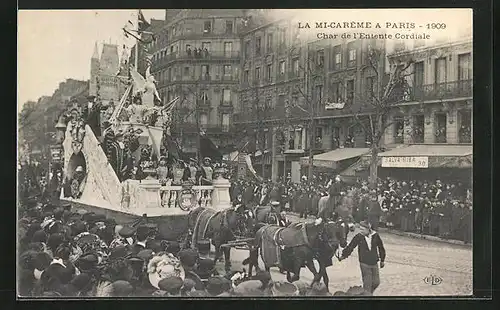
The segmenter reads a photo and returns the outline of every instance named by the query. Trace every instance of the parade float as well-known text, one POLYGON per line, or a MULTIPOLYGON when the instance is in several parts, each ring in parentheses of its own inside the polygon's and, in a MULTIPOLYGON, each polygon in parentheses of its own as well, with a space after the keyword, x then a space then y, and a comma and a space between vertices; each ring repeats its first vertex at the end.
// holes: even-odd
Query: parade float
MULTIPOLYGON (((230 208, 229 181, 223 177, 223 173, 214 172, 214 178, 211 185, 196 185, 191 182, 184 182, 173 185, 171 183, 163 184, 154 175, 156 171, 147 166, 148 161, 143 161, 143 171, 147 176, 141 180, 127 179, 121 182, 101 144, 102 143, 94 133, 91 126, 85 122, 82 113, 74 108, 66 129, 63 143, 64 157, 64 171, 63 182, 65 189, 61 194, 61 200, 88 211, 105 214, 123 222, 146 215, 149 220, 166 220, 185 215, 192 209, 200 205, 218 210, 230 208)), ((130 84, 109 119, 110 129, 116 132, 129 132, 137 136, 138 146, 134 147, 134 158, 138 158, 145 152, 160 157, 160 145, 163 137, 170 134, 171 117, 170 111, 165 113, 164 107, 172 107, 179 98, 165 104, 155 105, 153 100, 158 100, 153 76, 147 70, 145 78, 132 68, 130 84), (161 126, 153 126, 143 121, 151 111, 157 111, 163 121, 161 126), (126 122, 120 119, 121 112, 130 116, 126 122), (131 99, 140 97, 140 104, 136 104, 131 99)))

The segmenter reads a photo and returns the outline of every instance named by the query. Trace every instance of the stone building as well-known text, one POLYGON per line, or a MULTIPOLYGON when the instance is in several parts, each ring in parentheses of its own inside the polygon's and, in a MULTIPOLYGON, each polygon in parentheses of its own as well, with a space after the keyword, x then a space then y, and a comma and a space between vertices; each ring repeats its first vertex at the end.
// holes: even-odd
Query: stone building
POLYGON ((330 110, 326 108, 326 103, 341 103, 363 100, 364 89, 369 82, 373 83, 373 73, 369 69, 366 62, 369 44, 375 46, 376 41, 360 40, 301 40, 291 18, 282 16, 277 20, 258 9, 251 18, 242 36, 242 47, 240 95, 240 104, 236 110, 235 121, 240 127, 247 126, 254 128, 257 154, 255 161, 257 166, 264 165, 263 171, 265 176, 274 178, 291 173, 293 179, 297 180, 300 173, 300 167, 309 163, 299 158, 308 156, 310 147, 315 155, 347 145, 346 140, 354 142, 348 146, 364 150, 352 151, 342 159, 358 158, 366 149, 366 135, 356 123, 352 114, 344 110, 330 110), (311 119, 314 119, 314 132, 312 135, 311 119))
POLYGON ((97 42, 95 45, 93 54, 91 58, 91 63, 89 89, 89 94, 95 96, 99 96, 105 105, 112 100, 115 103, 119 102, 127 87, 129 71, 128 60, 125 49, 123 52, 121 57, 119 57, 118 46, 114 44, 103 43, 101 55, 100 53, 97 42))
POLYGON ((233 122, 232 115, 238 99, 237 93, 239 80, 240 48, 239 34, 243 15, 242 10, 230 9, 196 9, 172 10, 168 9, 165 15, 166 19, 161 29, 157 30, 156 41, 152 46, 153 55, 151 71, 158 82, 158 90, 163 101, 167 102, 179 96, 180 100, 175 108, 172 134, 180 139, 185 152, 190 153, 196 153, 197 133, 197 122, 203 128, 216 145, 223 147, 232 143, 231 139, 230 128, 233 122))

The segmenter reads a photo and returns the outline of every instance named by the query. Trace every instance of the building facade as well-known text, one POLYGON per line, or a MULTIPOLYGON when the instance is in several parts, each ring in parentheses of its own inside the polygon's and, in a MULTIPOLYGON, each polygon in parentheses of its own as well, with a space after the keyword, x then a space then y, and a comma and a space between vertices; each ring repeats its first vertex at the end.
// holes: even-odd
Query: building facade
MULTIPOLYGON (((242 49, 240 95, 240 104, 236 109, 235 120, 241 128, 244 125, 253 127, 255 132, 255 148, 260 155, 255 158, 257 165, 269 166, 263 170, 265 176, 274 178, 291 173, 294 180, 299 172, 300 158, 308 155, 311 147, 316 154, 342 147, 367 148, 367 136, 348 110, 327 110, 327 103, 344 103, 353 104, 366 99, 365 89, 370 81, 373 85, 374 73, 367 65, 368 46, 376 47, 380 42, 364 40, 301 40, 295 30, 297 25, 291 25, 291 17, 273 21, 260 11, 254 13, 260 17, 249 18, 253 23, 248 24, 242 36, 242 49)), ((381 57, 382 61, 379 65, 383 68, 385 58, 381 57)))
POLYGON ((167 102, 179 96, 181 98, 175 107, 172 134, 180 140, 185 152, 190 153, 195 153, 197 148, 198 124, 219 147, 224 147, 233 143, 230 132, 233 121, 233 112, 238 100, 237 94, 239 82, 240 46, 239 33, 243 15, 242 10, 226 9, 187 9, 183 10, 166 10, 166 20, 162 28, 157 31, 156 40, 151 47, 153 52, 151 71, 158 83, 158 91, 163 101, 167 102))
POLYGON ((128 63, 128 57, 124 49, 121 59, 119 56, 117 45, 104 43, 102 47, 102 51, 100 55, 98 45, 96 42, 91 60, 89 88, 89 95, 95 96, 99 96, 103 103, 106 104, 111 101, 115 103, 119 102, 125 91, 128 85, 129 68, 128 63))
POLYGON ((410 90, 406 103, 402 104, 399 110, 394 110, 390 117, 394 125, 387 128, 385 139, 388 143, 403 144, 416 144, 420 143, 431 144, 472 144, 472 105, 473 101, 472 92, 473 79, 472 74, 472 39, 457 40, 458 41, 427 46, 418 45, 409 47, 401 52, 396 52, 388 55, 388 59, 395 61, 410 57, 415 62, 409 69, 410 74, 408 80, 410 90))

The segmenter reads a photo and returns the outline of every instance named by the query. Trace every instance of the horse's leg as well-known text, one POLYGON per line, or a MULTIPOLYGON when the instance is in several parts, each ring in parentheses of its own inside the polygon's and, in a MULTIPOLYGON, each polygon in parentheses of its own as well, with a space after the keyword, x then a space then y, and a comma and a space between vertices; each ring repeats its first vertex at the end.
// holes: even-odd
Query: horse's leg
MULTIPOLYGON (((306 262, 306 266, 313 274, 313 280, 311 285, 315 283, 315 282, 319 282, 321 278, 321 274, 316 271, 316 268, 314 264, 314 260, 310 259, 312 260, 310 260, 306 262)), ((320 271, 321 269, 321 264, 320 266, 320 271)))
POLYGON ((215 240, 214 239, 213 244, 215 248, 215 254, 214 261, 217 263, 221 257, 221 244, 219 240, 215 240))
POLYGON ((228 274, 229 273, 232 265, 230 259, 230 252, 231 248, 229 247, 225 247, 227 248, 223 248, 222 250, 224 254, 225 264, 225 270, 228 274))

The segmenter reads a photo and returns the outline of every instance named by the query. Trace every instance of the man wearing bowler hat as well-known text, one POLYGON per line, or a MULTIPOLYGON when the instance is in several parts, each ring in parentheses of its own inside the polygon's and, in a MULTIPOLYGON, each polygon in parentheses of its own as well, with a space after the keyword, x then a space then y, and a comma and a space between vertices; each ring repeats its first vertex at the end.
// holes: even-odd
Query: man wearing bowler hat
POLYGON ((380 268, 383 268, 386 255, 384 246, 379 234, 371 229, 370 223, 366 221, 360 221, 360 233, 354 236, 352 240, 342 252, 342 256, 338 259, 340 261, 348 257, 357 246, 358 248, 358 259, 359 259, 364 289, 372 294, 377 287, 378 287, 380 283, 378 262, 380 261, 380 268))

